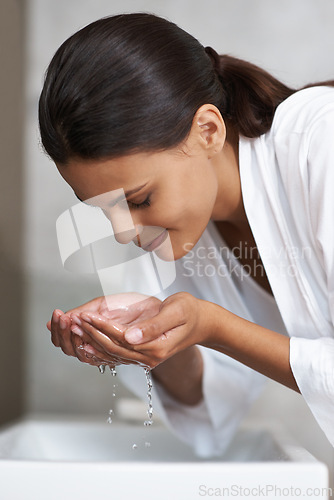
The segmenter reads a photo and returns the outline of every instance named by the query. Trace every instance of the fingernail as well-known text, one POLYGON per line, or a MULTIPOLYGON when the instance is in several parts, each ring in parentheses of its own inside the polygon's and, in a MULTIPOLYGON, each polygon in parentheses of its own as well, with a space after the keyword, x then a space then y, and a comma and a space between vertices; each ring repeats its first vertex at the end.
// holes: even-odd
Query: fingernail
POLYGON ((87 322, 91 324, 92 322, 92 318, 84 313, 82 313, 81 316, 82 319, 87 322))
POLYGON ((65 329, 67 327, 67 323, 61 316, 59 321, 60 327, 61 329, 65 329))
POLYGON ((53 320, 55 324, 56 322, 56 325, 59 321, 59 317, 56 313, 56 311, 54 311, 53 314, 53 320))
POLYGON ((82 323, 80 319, 77 315, 71 315, 71 317, 75 324, 76 323, 77 325, 81 325, 82 323))
POLYGON ((83 331, 79 326, 75 325, 74 324, 71 328, 71 332, 80 336, 83 336, 84 332, 83 331))
POLYGON ((141 329, 137 328, 135 328, 128 330, 125 334, 125 338, 127 342, 131 344, 135 344, 140 343, 143 337, 143 333, 141 329))

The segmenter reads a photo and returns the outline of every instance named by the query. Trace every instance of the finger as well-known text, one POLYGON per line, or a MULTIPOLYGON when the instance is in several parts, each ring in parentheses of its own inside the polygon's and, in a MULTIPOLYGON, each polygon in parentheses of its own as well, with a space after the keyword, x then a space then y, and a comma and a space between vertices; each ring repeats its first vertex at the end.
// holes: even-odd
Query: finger
POLYGON ((50 324, 51 338, 52 343, 57 347, 60 347, 59 336, 58 332, 59 326, 60 317, 63 315, 63 311, 55 309, 53 312, 50 324))
POLYGON ((94 358, 98 361, 97 364, 107 364, 112 367, 121 364, 130 364, 130 360, 117 356, 111 356, 106 354, 105 352, 103 353, 99 350, 94 348, 91 344, 87 344, 82 346, 83 350, 84 350, 86 355, 94 358))
POLYGON ((84 345, 81 338, 77 335, 72 334, 71 337, 72 346, 78 360, 83 363, 88 364, 95 364, 93 360, 92 359, 92 355, 90 354, 88 355, 84 348, 84 345))
MULTIPOLYGON (((83 362, 98 365, 102 363, 113 363, 117 361, 114 357, 109 356, 104 352, 99 349, 99 345, 80 327, 79 328, 76 324, 71 326, 71 330, 72 334, 71 338, 73 347, 76 353, 79 360, 83 362)), ((82 324, 81 320, 79 324, 82 324)))
MULTIPOLYGON (((88 329, 88 324, 80 320, 80 327, 76 324, 72 324, 71 329, 72 336, 76 336, 81 338, 81 342, 84 346, 88 345, 88 344, 94 348, 98 351, 101 349, 100 345, 96 343, 96 342, 84 329, 84 328, 88 329)), ((73 340, 72 343, 73 345, 73 340)))
MULTIPOLYGON (((94 365, 98 365, 102 363, 102 359, 100 359, 96 352, 91 353, 89 349, 90 346, 83 341, 81 332, 82 332, 81 328, 76 325, 71 325, 71 341, 73 348, 77 358, 82 362, 88 364, 94 365), (78 336, 77 332, 81 333, 78 336)), ((85 334, 85 337, 90 337, 85 334)))
POLYGON ((79 317, 79 316, 75 314, 71 314, 70 316, 72 324, 71 325, 71 332, 81 337, 82 341, 82 343, 89 343, 91 339, 84 331, 81 327, 82 326, 82 322, 79 317))
POLYGON ((84 344, 81 337, 77 335, 72 332, 71 337, 71 342, 74 350, 76 354, 76 356, 81 362, 91 364, 91 359, 89 359, 93 356, 88 356, 84 348, 84 344))
POLYGON ((171 331, 185 324, 184 317, 180 306, 176 301, 172 301, 174 302, 162 303, 159 313, 152 317, 140 322, 126 330, 124 335, 125 339, 129 344, 136 345, 147 343, 162 337, 166 337, 171 331))
POLYGON ((147 365, 149 364, 149 360, 146 355, 143 355, 142 353, 131 350, 120 345, 115 344, 115 342, 106 335, 88 323, 83 322, 83 327, 85 330, 91 337, 94 340, 99 344, 101 350, 109 356, 116 357, 122 360, 122 362, 138 363, 147 365))
POLYGON ((76 354, 72 344, 71 337, 72 333, 71 332, 71 319, 64 313, 59 320, 59 326, 58 331, 59 341, 60 347, 65 354, 71 356, 76 356, 76 354))
MULTIPOLYGON (((102 350, 95 340, 82 330, 82 328, 72 324, 71 329, 71 342, 76 356, 81 362, 95 366, 98 366, 102 364, 106 364, 112 367, 121 364, 129 364, 135 362, 127 357, 123 357, 115 354, 110 355, 106 351, 102 350), (83 335, 86 339, 89 338, 89 343, 83 342, 83 335), (79 335, 76 333, 79 332, 79 335)), ((93 329, 92 325, 86 325, 86 327, 93 329)), ((142 359, 139 363, 143 363, 142 359)))
POLYGON ((99 366, 103 364, 108 364, 104 359, 100 358, 94 354, 86 351, 86 347, 84 346, 79 346, 77 349, 78 355, 78 359, 84 363, 93 366, 99 366), (81 360, 80 358, 81 355, 81 360))
POLYGON ((126 328, 125 326, 111 321, 110 319, 103 316, 91 313, 83 313, 79 315, 82 322, 86 327, 84 330, 90 325, 94 327, 98 330, 106 335, 110 338, 115 342, 119 344, 124 344, 124 332, 126 328))
POLYGON ((86 364, 89 364, 94 366, 98 366, 107 362, 103 358, 103 354, 98 352, 89 345, 82 342, 82 338, 72 332, 71 338, 72 344, 78 360, 86 364))

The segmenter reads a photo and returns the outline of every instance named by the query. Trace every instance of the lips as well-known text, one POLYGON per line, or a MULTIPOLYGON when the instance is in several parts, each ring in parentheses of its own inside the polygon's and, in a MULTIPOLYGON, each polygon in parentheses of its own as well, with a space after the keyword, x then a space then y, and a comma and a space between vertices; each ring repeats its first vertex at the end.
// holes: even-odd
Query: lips
POLYGON ((166 239, 168 235, 168 232, 166 228, 165 230, 161 232, 159 236, 158 236, 154 239, 148 244, 144 245, 142 245, 142 248, 146 251, 150 251, 150 252, 158 248, 166 239))

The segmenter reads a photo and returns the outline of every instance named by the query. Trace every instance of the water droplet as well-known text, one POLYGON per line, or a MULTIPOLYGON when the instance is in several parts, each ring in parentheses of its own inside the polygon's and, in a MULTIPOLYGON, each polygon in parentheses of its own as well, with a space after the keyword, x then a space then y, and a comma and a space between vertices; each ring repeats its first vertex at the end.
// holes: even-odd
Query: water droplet
POLYGON ((109 415, 112 415, 113 414, 113 410, 111 408, 109 411, 109 415))
POLYGON ((145 447, 148 448, 152 445, 151 444, 150 442, 145 442, 145 447))
POLYGON ((100 366, 99 364, 99 370, 101 374, 104 374, 105 372, 105 365, 101 364, 100 366))
POLYGON ((116 376, 117 375, 116 368, 115 367, 111 367, 110 365, 110 369, 112 376, 116 376))
POLYGON ((137 444, 133 444, 132 447, 133 450, 136 450, 138 448, 137 444))
POLYGON ((112 393, 112 397, 115 397, 117 395, 114 393, 112 393))
POLYGON ((145 372, 148 389, 147 393, 148 401, 148 408, 147 412, 148 416, 148 420, 144 421, 144 426, 151 426, 153 423, 152 417, 153 415, 152 394, 152 385, 153 387, 152 380, 150 370, 149 368, 145 368, 145 372))
POLYGON ((109 424, 113 423, 112 422, 112 418, 110 417, 108 417, 107 422, 109 424))

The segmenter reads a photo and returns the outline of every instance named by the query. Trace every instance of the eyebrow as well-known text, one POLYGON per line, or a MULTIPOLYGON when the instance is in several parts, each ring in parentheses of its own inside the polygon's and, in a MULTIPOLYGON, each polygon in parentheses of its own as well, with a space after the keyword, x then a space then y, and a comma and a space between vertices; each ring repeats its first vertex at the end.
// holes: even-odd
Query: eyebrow
MULTIPOLYGON (((120 201, 125 198, 127 198, 138 192, 142 189, 148 184, 146 183, 142 185, 126 192, 124 194, 124 198, 123 195, 120 196, 114 200, 110 206, 111 207, 115 205, 120 201)), ((74 192, 75 195, 80 202, 85 203, 85 201, 84 201, 74 192)))

